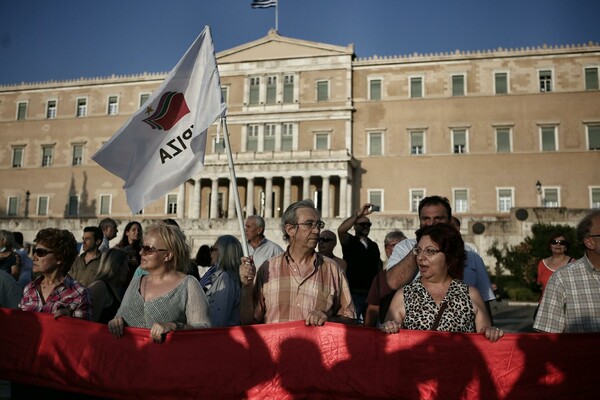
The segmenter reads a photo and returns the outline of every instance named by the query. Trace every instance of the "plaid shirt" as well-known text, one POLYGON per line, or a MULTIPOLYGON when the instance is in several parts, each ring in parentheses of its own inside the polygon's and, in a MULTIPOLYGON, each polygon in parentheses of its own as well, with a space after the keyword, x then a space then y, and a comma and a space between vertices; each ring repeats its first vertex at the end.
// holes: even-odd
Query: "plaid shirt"
POLYGON ((574 332, 600 332, 600 269, 593 267, 586 255, 585 256, 571 264, 557 270, 550 278, 546 287, 534 325, 534 329, 545 332, 555 333, 574 332))
POLYGON ((315 253, 313 257, 313 269, 305 276, 301 276, 299 271, 293 264, 287 251, 270 259, 259 268, 254 289, 255 312, 254 317, 257 321, 269 323, 305 320, 310 312, 316 310, 323 311, 329 318, 333 316, 342 316, 350 318, 356 318, 354 305, 353 305, 347 280, 341 269, 330 259, 315 253))
POLYGON ((70 310, 72 317, 91 320, 92 316, 92 304, 90 292, 67 273, 63 282, 56 287, 52 291, 44 301, 41 288, 41 283, 44 277, 40 276, 26 286, 23 293, 23 297, 19 305, 19 309, 25 311, 43 312, 54 314, 58 309, 65 308, 70 310))

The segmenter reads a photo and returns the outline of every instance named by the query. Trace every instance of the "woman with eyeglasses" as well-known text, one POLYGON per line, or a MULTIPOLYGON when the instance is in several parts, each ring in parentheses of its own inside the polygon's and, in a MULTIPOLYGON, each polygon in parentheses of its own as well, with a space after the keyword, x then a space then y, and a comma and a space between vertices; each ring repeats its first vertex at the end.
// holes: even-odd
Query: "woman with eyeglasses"
POLYGON ((178 227, 159 223, 148 228, 144 234, 143 245, 141 249, 141 267, 148 275, 134 277, 126 291, 116 317, 108 323, 109 331, 116 337, 122 336, 126 326, 150 329, 150 338, 157 343, 163 342, 167 333, 172 331, 205 328, 211 326, 207 299, 197 279, 185 273, 190 259, 190 249, 182 232, 178 227))
POLYGON ((211 319, 213 326, 233 326, 240 325, 240 306, 241 284, 239 273, 239 262, 243 255, 242 247, 240 241, 232 235, 223 235, 217 238, 215 243, 211 248, 211 255, 212 267, 203 277, 201 281, 206 289, 206 294, 209 304, 211 319))
POLYGON ((538 271, 537 282, 541 287, 540 302, 548 281, 553 273, 564 266, 575 260, 575 259, 567 255, 569 248, 569 243, 566 238, 566 235, 561 232, 555 232, 548 238, 547 246, 551 253, 549 257, 542 259, 538 264, 537 273, 538 271))
POLYGON ((462 282, 465 258, 464 243, 459 232, 449 224, 441 223, 420 228, 416 233, 417 244, 413 249, 420 275, 412 282, 397 291, 391 303, 381 330, 386 333, 397 333, 401 329, 481 333, 491 342, 495 342, 504 335, 503 331, 492 326, 483 300, 476 288, 470 287, 462 282))
POLYGON ((36 246, 33 252, 33 273, 39 273, 38 277, 26 285, 23 293, 23 297, 19 305, 19 310, 51 313, 56 318, 67 316, 90 320, 92 316, 91 298, 90 293, 86 288, 74 280, 68 273, 77 255, 77 242, 70 231, 52 228, 48 228, 38 231, 35 240, 36 246))

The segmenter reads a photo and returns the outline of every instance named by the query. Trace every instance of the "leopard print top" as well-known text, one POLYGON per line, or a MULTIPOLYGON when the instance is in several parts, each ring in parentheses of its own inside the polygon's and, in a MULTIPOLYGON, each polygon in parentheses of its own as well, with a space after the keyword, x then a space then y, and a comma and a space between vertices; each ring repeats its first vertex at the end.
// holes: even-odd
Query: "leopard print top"
MULTIPOLYGON (((469 294, 469 289, 467 285, 458 280, 452 280, 447 293, 442 302, 448 302, 447 307, 443 314, 436 331, 461 332, 475 332, 475 316, 472 303, 469 294)), ((403 329, 420 330, 430 330, 435 320, 440 307, 438 307, 432 297, 422 284, 420 279, 409 284, 404 287, 404 299, 406 315, 402 327, 403 329)))

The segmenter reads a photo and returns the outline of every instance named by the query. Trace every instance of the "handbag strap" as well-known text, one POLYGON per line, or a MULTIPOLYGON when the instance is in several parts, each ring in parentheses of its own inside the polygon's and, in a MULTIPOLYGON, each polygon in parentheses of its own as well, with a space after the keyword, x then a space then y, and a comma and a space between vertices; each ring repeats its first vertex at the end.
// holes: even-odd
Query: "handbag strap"
POLYGON ((437 328, 439 324, 443 313, 447 307, 447 302, 444 301, 441 305, 431 329, 433 331, 437 330, 437 328))

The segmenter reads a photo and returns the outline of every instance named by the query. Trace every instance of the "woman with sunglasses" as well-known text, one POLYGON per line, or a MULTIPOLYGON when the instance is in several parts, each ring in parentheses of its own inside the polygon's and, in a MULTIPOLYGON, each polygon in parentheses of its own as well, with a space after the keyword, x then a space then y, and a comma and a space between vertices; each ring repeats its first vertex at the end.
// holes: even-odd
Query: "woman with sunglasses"
POLYGON ((205 281, 205 277, 210 280, 210 284, 202 287, 207 287, 206 294, 209 303, 211 320, 214 326, 233 326, 240 325, 240 306, 241 284, 239 273, 239 264, 243 254, 241 243, 238 239, 231 235, 223 235, 217 238, 215 243, 211 248, 211 259, 213 267, 203 276, 202 281, 205 281))
POLYGON ((141 267, 148 275, 134 277, 126 291, 116 317, 108 323, 109 331, 116 337, 122 336, 126 326, 150 329, 150 339, 159 344, 165 339, 165 334, 172 331, 205 328, 211 326, 207 299, 197 279, 184 273, 190 261, 190 249, 182 232, 178 227, 159 223, 148 228, 144 234, 143 245, 141 249, 141 267))
POLYGON ((33 273, 39 273, 39 276, 28 284, 23 291, 23 297, 19 305, 19 309, 26 311, 44 312, 53 314, 55 318, 67 316, 90 320, 92 316, 92 312, 90 292, 83 286, 74 280, 68 273, 77 255, 77 243, 72 233, 66 230, 51 228, 39 230, 35 239, 36 247, 33 253, 33 273))
POLYGON ((470 287, 462 282, 465 258, 464 243, 459 232, 449 224, 440 223, 421 228, 416 232, 417 244, 412 251, 416 260, 420 275, 412 282, 397 291, 391 303, 381 330, 386 333, 396 333, 401 329, 481 333, 491 342, 495 342, 504 335, 503 331, 492 326, 483 299, 476 288, 470 287))
POLYGON ((547 246, 551 253, 549 257, 542 259, 538 264, 538 269, 537 282, 541 287, 542 293, 540 297, 540 302, 548 281, 553 273, 564 266, 575 260, 575 259, 567 255, 569 248, 569 243, 566 238, 566 235, 561 232, 555 232, 548 238, 547 246))

